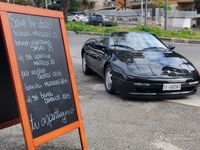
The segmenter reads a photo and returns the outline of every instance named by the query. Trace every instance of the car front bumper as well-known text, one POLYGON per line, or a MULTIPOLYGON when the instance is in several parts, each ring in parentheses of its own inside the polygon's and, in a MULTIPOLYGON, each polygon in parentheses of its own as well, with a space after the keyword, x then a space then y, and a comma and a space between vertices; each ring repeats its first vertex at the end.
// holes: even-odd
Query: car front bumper
POLYGON ((167 81, 161 81, 163 80, 158 81, 144 80, 145 81, 140 80, 140 83, 142 84, 134 84, 139 82, 138 81, 138 80, 129 81, 124 79, 124 80, 120 78, 116 77, 113 76, 113 81, 115 89, 121 94, 126 96, 143 97, 179 97, 186 96, 194 94, 197 90, 199 83, 193 84, 189 84, 192 82, 190 81, 182 82, 174 80, 173 82, 167 81), (180 90, 168 91, 164 91, 163 88, 163 84, 167 84, 165 83, 173 83, 171 84, 177 83, 181 84, 181 88, 180 90))

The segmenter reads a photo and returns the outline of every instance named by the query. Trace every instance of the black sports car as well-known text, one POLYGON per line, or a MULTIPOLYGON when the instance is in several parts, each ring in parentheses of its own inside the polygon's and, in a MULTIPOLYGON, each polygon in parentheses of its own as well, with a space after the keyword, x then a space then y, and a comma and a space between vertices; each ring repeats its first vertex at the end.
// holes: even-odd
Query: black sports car
POLYGON ((105 88, 108 93, 113 93, 118 92, 125 95, 142 96, 155 97, 172 96, 186 96, 195 93, 199 84, 200 78, 199 74, 191 62, 184 57, 177 53, 172 51, 176 46, 167 46, 158 38, 154 35, 149 33, 143 32, 116 32, 118 33, 113 33, 109 36, 98 38, 92 38, 86 41, 82 49, 82 69, 84 74, 88 75, 93 71, 95 72, 104 78, 105 88))

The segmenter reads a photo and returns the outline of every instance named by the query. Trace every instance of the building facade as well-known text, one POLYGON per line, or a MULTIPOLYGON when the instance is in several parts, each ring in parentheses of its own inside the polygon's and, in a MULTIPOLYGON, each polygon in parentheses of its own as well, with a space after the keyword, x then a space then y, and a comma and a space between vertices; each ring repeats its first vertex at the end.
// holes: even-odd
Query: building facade
POLYGON ((103 9, 112 8, 113 7, 114 9, 115 5, 115 0, 87 0, 90 2, 91 1, 95 2, 95 8, 93 9, 100 10, 98 9, 103 9))
MULTIPOLYGON (((134 9, 138 9, 141 8, 141 0, 88 0, 90 1, 94 1, 95 3, 95 9, 102 9, 121 8, 126 6, 126 7, 134 9)), ((194 0, 168 0, 172 7, 172 9, 187 11, 190 11, 194 10, 194 0)), ((159 0, 147 0, 150 7, 158 7, 159 0)), ((143 0, 143 4, 144 6, 144 1, 146 0, 143 0)))
POLYGON ((194 10, 194 0, 177 0, 177 4, 178 8, 177 6, 178 10, 180 10, 190 11, 194 10))
MULTIPOLYGON (((168 0, 168 1, 171 5, 173 10, 174 9, 188 11, 193 11, 194 9, 194 0, 168 0)), ((128 7, 135 8, 140 8, 141 4, 141 0, 125 0, 127 4, 128 7)), ((159 0, 146 0, 148 1, 148 5, 153 6, 151 7, 155 7, 158 6, 159 0)), ((116 4, 124 3, 123 2, 124 0, 116 0, 116 4)), ((144 2, 144 0, 143 0, 143 4, 144 2)))

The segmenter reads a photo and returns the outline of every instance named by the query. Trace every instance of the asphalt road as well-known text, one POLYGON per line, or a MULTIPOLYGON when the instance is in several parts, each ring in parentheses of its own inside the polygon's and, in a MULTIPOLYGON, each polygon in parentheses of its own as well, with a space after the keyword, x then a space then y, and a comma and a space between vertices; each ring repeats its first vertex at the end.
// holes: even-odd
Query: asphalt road
MULTIPOLYGON (((196 150, 200 149, 200 107, 196 104, 179 104, 183 101, 191 101, 200 98, 200 91, 195 95, 187 98, 170 101, 166 100, 148 100, 126 99, 118 95, 110 95, 105 92, 103 81, 98 75, 84 76, 81 70, 81 59, 80 52, 83 42, 91 36, 81 36, 69 34, 71 53, 74 69, 76 76, 81 106, 89 149, 90 150, 196 150)), ((8 149, 11 150, 25 149, 25 147, 21 127, 18 125, 0 131, 0 150, 8 149)), ((81 149, 77 130, 60 138, 58 138, 38 148, 41 150, 53 149, 60 150, 74 150, 81 149)), ((200 59, 199 45, 195 45, 177 44, 176 50, 191 60, 200 71, 200 59)), ((198 101, 193 102, 198 104, 198 101)))

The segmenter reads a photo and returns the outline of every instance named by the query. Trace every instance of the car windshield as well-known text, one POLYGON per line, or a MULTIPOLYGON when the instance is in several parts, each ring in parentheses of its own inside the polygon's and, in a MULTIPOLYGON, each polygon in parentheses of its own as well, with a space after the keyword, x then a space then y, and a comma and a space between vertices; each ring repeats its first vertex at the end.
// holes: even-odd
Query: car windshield
POLYGON ((155 37, 151 34, 143 32, 123 32, 121 33, 114 33, 112 34, 109 42, 109 46, 112 48, 117 47, 119 44, 119 47, 123 47, 121 46, 123 45, 130 48, 126 50, 128 50, 132 49, 133 50, 139 50, 143 51, 148 50, 167 50, 167 47, 162 43, 155 37))

